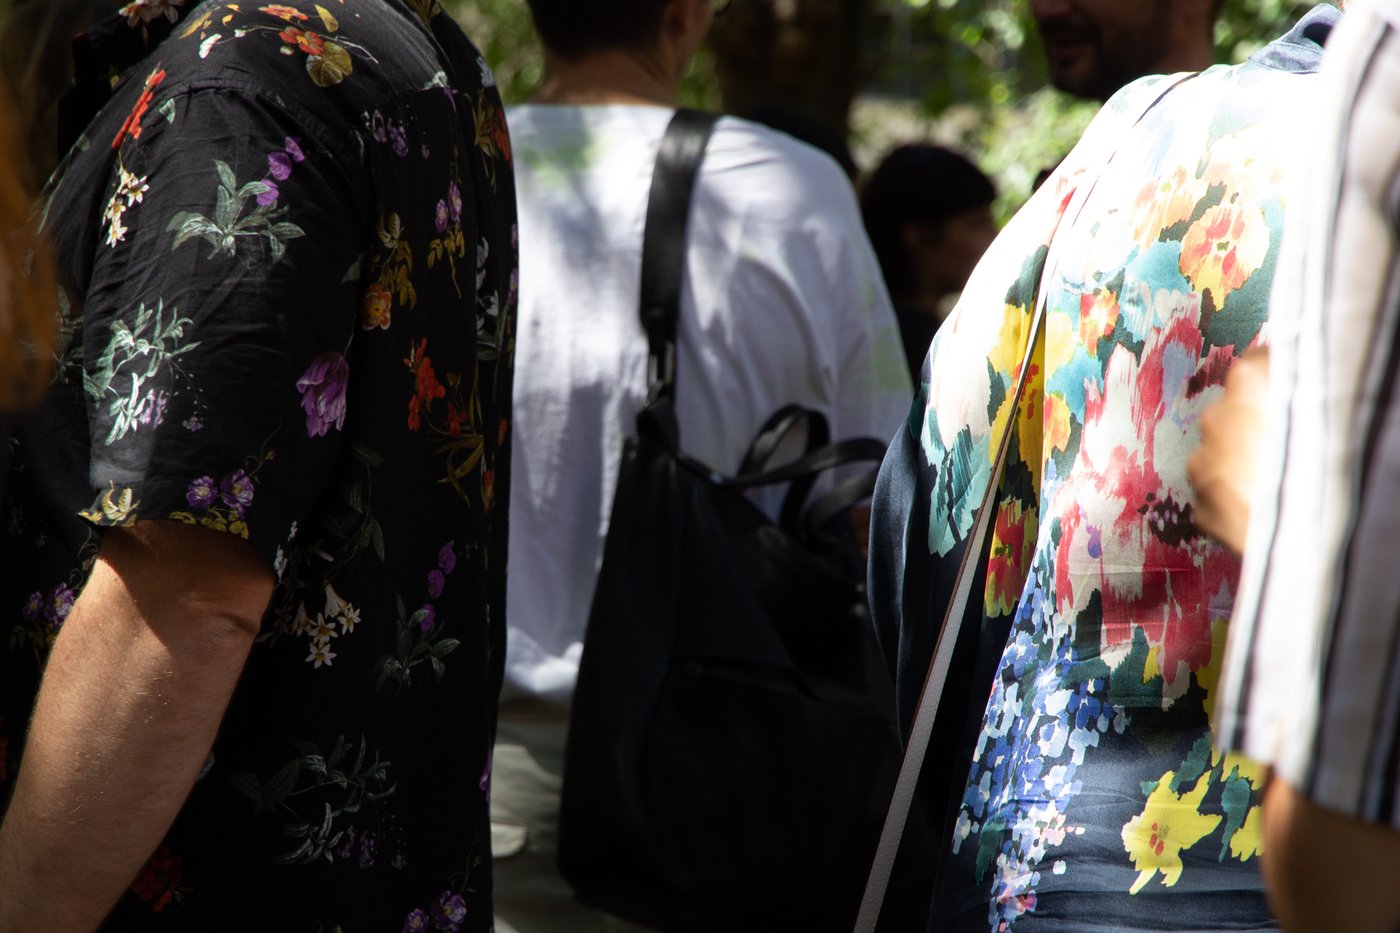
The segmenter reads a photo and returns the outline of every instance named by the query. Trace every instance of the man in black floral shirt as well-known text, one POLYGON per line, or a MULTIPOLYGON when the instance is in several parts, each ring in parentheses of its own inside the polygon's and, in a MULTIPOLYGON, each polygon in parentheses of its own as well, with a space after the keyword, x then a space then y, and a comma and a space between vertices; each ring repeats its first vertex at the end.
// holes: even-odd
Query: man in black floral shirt
POLYGON ((59 255, 64 319, 58 385, 11 439, 16 469, 0 535, 0 792, 8 802, 0 835, 0 930, 168 930, 311 931, 488 930, 491 924, 487 789, 502 654, 509 418, 515 296, 514 205, 509 139, 489 68, 432 0, 328 0, 274 4, 139 0, 78 42, 80 98, 111 92, 58 173, 43 221, 59 255))

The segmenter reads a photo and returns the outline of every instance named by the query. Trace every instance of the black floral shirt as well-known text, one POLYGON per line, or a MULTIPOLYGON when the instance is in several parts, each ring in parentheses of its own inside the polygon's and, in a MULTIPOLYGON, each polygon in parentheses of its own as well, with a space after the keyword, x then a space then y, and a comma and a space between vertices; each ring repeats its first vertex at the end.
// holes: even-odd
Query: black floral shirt
POLYGON ((0 800, 13 782, 41 665, 94 561, 104 528, 157 518, 195 524, 249 539, 278 574, 274 599, 205 771, 171 831, 109 921, 112 930, 480 931, 491 928, 488 794, 495 708, 502 671, 511 380, 516 292, 515 220, 509 137, 490 70, 456 26, 429 0, 329 0, 275 4, 142 0, 90 32, 78 48, 80 87, 107 97, 53 182, 43 222, 60 256, 64 327, 58 380, 44 406, 20 423, 10 442, 16 463, 0 545, 0 800))

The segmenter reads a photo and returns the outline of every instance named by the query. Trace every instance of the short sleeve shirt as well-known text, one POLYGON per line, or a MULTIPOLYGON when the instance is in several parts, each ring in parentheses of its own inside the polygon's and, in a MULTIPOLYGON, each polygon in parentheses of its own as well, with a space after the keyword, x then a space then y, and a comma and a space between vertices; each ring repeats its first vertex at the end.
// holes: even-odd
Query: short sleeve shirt
POLYGON ((933 929, 981 932, 1274 929, 1258 869, 1260 795, 1266 772, 1242 756, 1216 754, 1209 725, 1240 562, 1194 528, 1185 459, 1198 442, 1198 416, 1217 396, 1234 357, 1263 338, 1284 216, 1309 127, 1295 116, 1315 88, 1318 42, 1337 12, 1320 6, 1293 32, 1241 65, 1136 81, 1108 102, 1071 155, 999 236, 936 338, 925 365, 921 397, 883 465, 873 509, 871 596, 881 639, 898 671, 902 720, 908 722, 1003 432, 1010 432, 1009 457, 996 491, 988 551, 973 558, 978 576, 924 768, 940 835, 933 929), (1036 305, 1046 311, 1020 406, 1013 397, 1036 305))
POLYGON ((106 528, 159 518, 248 538, 279 578, 265 621, 204 772, 171 830, 109 921, 111 928, 150 930, 484 930, 490 928, 489 757, 502 665, 511 371, 516 276, 513 180, 504 114, 486 63, 434 1, 338 0, 269 4, 141 0, 92 30, 79 42, 79 86, 107 98, 53 181, 42 224, 57 248, 64 317, 57 382, 44 404, 17 427, 12 492, 0 538, 0 796, 14 778, 40 667, 93 563, 106 528))

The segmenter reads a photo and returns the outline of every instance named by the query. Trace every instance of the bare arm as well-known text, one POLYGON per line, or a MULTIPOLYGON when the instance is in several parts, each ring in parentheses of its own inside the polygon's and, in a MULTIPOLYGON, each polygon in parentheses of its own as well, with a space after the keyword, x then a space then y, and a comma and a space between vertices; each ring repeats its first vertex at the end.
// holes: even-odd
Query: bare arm
POLYGON ((1400 833, 1387 827, 1363 823, 1317 807, 1300 795, 1295 789, 1275 776, 1267 789, 1263 817, 1263 868, 1269 885, 1271 902, 1287 933, 1393 933, 1400 925, 1400 900, 1394 896, 1395 868, 1400 862, 1400 833))
POLYGON ((109 531, 91 577, 56 639, 42 682, 12 801, 0 830, 0 932, 92 930, 103 920, 159 843, 181 807, 205 761, 252 644, 274 584, 272 571, 247 542, 222 533, 158 520, 109 531))
POLYGON ((1187 460, 1188 476, 1197 497, 1194 513, 1195 524, 1238 554, 1243 552, 1249 523, 1252 491, 1255 480, 1257 450, 1262 434, 1263 408, 1267 392, 1269 366, 1267 349, 1257 348, 1246 351, 1230 370, 1223 398, 1201 416, 1201 444, 1187 460))

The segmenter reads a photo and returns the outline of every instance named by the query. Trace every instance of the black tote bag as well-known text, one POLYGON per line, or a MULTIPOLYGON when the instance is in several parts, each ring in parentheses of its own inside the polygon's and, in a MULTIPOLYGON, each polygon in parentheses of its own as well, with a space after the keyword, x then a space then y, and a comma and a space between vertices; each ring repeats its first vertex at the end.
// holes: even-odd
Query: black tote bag
POLYGON ((559 846, 560 869, 584 902, 667 932, 850 930, 901 758, 892 687, 868 621, 862 562, 852 556, 846 507, 868 493, 871 476, 848 480, 807 508, 805 501, 818 473, 860 460, 878 461, 885 445, 867 438, 829 444, 821 415, 793 406, 776 413, 760 433, 738 477, 725 477, 682 454, 674 412, 674 340, 685 214, 691 182, 714 118, 681 110, 667 132, 653 183, 643 262, 643 320, 652 344, 652 397, 625 446, 574 698, 565 761, 559 846), (774 523, 744 495, 744 488, 790 482, 780 522, 774 523), (808 451, 793 463, 772 468, 770 455, 793 430, 806 430, 808 451), (670 257, 657 274, 656 253, 670 257))

